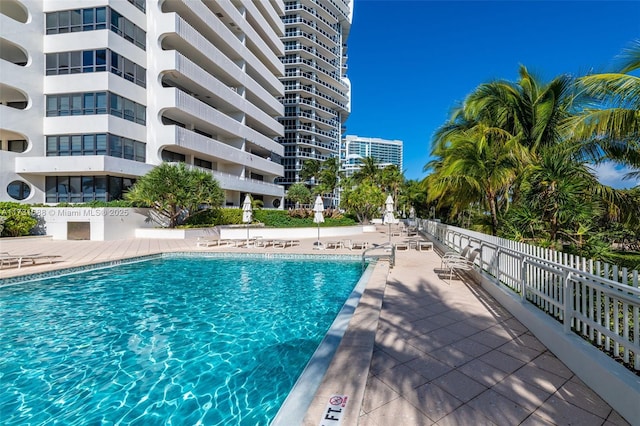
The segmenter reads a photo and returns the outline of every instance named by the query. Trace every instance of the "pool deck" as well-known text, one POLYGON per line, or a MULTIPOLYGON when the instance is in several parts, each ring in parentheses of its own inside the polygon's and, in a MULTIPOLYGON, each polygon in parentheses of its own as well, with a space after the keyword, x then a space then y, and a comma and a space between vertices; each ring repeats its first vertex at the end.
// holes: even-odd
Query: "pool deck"
MULTIPOLYGON (((396 265, 390 269, 381 261, 375 272, 303 423, 307 425, 320 425, 326 413, 328 397, 332 395, 348 395, 349 399, 341 418, 340 426, 451 425, 629 425, 624 419, 577 377, 517 320, 477 284, 454 277, 450 282, 435 272, 441 266, 438 252, 409 249, 397 252, 396 265)), ((361 250, 341 248, 320 251, 312 249, 315 239, 303 239, 298 246, 284 248, 197 247, 194 239, 179 240, 55 241, 45 237, 0 240, 0 253, 60 255, 50 263, 41 259, 34 265, 0 269, 0 278, 29 274, 163 252, 254 252, 322 254, 360 254, 361 250)), ((383 231, 353 237, 370 243, 383 243, 389 239, 383 231)), ((405 241, 404 237, 393 236, 393 242, 405 241)))

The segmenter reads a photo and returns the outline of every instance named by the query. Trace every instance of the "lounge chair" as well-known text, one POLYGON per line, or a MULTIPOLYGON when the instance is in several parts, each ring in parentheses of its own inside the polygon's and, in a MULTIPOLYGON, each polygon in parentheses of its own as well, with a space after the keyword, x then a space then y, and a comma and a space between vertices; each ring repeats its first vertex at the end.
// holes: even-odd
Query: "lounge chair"
POLYGON ((449 259, 465 259, 472 248, 471 244, 467 246, 463 248, 461 252, 453 251, 448 251, 442 256, 441 263, 441 268, 444 267, 444 263, 449 259))
POLYGON ((473 249, 466 257, 454 256, 449 257, 444 261, 443 261, 445 269, 448 269, 449 273, 449 284, 451 280, 454 272, 458 273, 458 271, 465 270, 471 270, 476 267, 475 262, 477 257, 480 253, 480 249, 473 249))
POLYGON ((11 254, 7 252, 2 252, 0 255, 0 268, 4 268, 5 264, 9 266, 15 263, 19 269, 25 261, 30 261, 32 265, 35 265, 36 261, 42 259, 46 259, 49 263, 53 263, 53 259, 60 257, 60 255, 33 254, 19 255, 21 254, 11 254))
POLYGON ((432 250, 433 248, 433 243, 428 241, 420 240, 421 241, 417 241, 416 248, 419 251, 425 251, 432 250))
POLYGON ((198 238, 196 243, 197 247, 201 247, 220 246, 221 242, 227 242, 223 240, 222 241, 219 237, 207 236, 198 237, 198 238))

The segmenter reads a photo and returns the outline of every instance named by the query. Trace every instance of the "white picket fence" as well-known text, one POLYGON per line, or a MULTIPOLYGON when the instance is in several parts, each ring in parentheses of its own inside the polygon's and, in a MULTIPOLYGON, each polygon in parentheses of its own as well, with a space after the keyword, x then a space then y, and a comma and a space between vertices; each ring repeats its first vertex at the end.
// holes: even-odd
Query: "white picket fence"
POLYGON ((525 301, 531 303, 557 320, 567 333, 575 332, 612 357, 636 371, 640 371, 640 288, 637 269, 632 271, 609 264, 484 234, 428 220, 420 220, 421 230, 444 245, 457 251, 469 245, 480 250, 480 255, 476 259, 477 266, 485 275, 513 290, 525 301))

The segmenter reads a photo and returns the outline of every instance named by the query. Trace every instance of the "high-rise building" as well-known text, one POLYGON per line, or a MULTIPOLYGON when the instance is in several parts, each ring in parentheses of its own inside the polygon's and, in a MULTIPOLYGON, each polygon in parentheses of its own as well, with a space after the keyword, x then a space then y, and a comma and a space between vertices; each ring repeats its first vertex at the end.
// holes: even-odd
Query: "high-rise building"
MULTIPOLYGON (((284 147, 284 177, 277 181, 287 186, 300 181, 299 174, 305 161, 311 159, 322 161, 338 157, 340 140, 344 124, 350 112, 350 83, 346 76, 346 49, 353 13, 351 0, 295 0, 285 2, 285 14, 283 20, 285 26, 284 43, 285 54, 282 60, 285 66, 284 85, 284 117, 280 120, 284 127, 284 136, 278 140, 284 147)), ((326 204, 336 204, 332 194, 325 194, 326 204)))
POLYGON ((371 157, 375 159, 379 167, 383 168, 389 165, 395 165, 402 173, 403 167, 403 142, 399 140, 388 140, 377 138, 373 138, 361 137, 353 135, 346 135, 341 142, 340 155, 341 170, 344 170, 346 176, 351 176, 360 169, 362 158, 371 157))
POLYGON ((263 202, 266 207, 281 207, 285 189, 274 181, 285 174, 281 161, 285 149, 276 140, 285 133, 277 118, 285 114, 280 98, 285 94, 280 79, 284 74, 283 24, 284 4, 281 0, 148 0, 0 0, 0 200, 18 200, 31 203, 81 202, 117 199, 139 177, 161 162, 181 162, 210 171, 225 191, 227 205, 239 205, 247 192, 263 202))

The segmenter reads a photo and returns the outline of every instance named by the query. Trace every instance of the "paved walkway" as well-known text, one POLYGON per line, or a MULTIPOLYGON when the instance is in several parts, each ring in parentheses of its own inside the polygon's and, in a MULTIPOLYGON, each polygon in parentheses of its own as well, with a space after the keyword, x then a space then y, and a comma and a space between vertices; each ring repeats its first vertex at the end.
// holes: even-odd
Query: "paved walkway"
MULTIPOLYGON (((477 285, 454 279, 449 283, 436 274, 441 260, 436 252, 398 251, 396 266, 389 272, 375 334, 375 343, 357 424, 361 426, 432 425, 622 425, 629 424, 582 382, 535 338, 529 331, 477 285)), ((61 255, 53 264, 44 263, 0 270, 1 278, 167 251, 223 251, 246 252, 247 248, 196 248, 195 240, 124 240, 105 242, 81 241, 53 241, 47 238, 0 240, 0 251, 20 254, 39 253, 61 255)), ((319 253, 312 249, 314 240, 302 240, 300 246, 284 249, 248 249, 283 253, 319 253)), ((357 237, 376 244, 387 241, 387 236, 381 232, 357 237)), ((348 382, 351 371, 344 371, 338 376, 348 382)), ((336 249, 336 253, 358 253, 345 249, 336 249)), ((401 241, 402 237, 393 237, 394 241, 401 241)))

